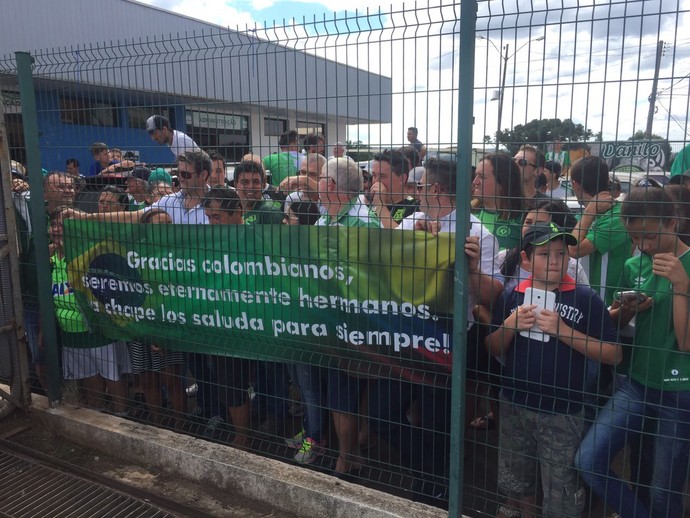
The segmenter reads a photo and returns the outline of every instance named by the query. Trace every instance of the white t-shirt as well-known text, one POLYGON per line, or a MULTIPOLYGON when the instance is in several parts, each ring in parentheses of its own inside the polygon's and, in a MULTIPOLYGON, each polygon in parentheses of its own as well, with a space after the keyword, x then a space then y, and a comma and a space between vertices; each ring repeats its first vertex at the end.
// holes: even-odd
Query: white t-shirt
POLYGON ((327 210, 325 206, 319 201, 314 202, 308 198, 308 196, 302 191, 294 191, 287 196, 284 202, 284 213, 289 214, 290 206, 294 203, 307 202, 316 203, 318 210, 321 215, 326 214, 327 210))
MULTIPOLYGON (((495 279, 501 279, 500 268, 500 264, 495 260, 499 250, 498 244, 494 236, 481 222, 476 216, 470 214, 470 230, 469 235, 479 237, 479 241, 481 253, 480 258, 480 268, 483 273, 490 276, 495 279)), ((416 212, 411 215, 403 219, 397 229, 400 230, 414 230, 416 221, 424 221, 430 219, 422 212, 416 212)), ((440 226, 439 232, 450 232, 455 233, 456 229, 456 211, 453 211, 447 215, 438 219, 440 226)), ((473 309, 477 303, 478 298, 475 293, 470 292, 468 296, 468 327, 474 323, 473 309)))
POLYGON ((549 197, 550 198, 555 198, 563 200, 567 197, 568 194, 566 190, 561 183, 559 186, 555 189, 546 192, 545 195, 549 197))
POLYGON ((145 211, 149 211, 153 209, 160 209, 165 211, 170 217, 173 224, 210 224, 205 213, 204 207, 200 204, 188 210, 184 207, 184 193, 180 191, 163 197, 161 199, 145 209, 145 211))
POLYGON ((176 158, 187 151, 199 151, 200 147, 193 141, 193 139, 184 133, 173 129, 173 135, 172 142, 169 146, 173 154, 176 158))

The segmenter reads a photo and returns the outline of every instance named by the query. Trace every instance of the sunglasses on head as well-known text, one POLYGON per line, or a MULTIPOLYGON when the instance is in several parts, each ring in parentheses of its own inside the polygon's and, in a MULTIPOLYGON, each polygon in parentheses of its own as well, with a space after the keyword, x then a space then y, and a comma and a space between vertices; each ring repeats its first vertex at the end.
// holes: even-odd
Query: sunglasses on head
POLYGON ((527 161, 527 160, 523 158, 521 159, 516 160, 516 162, 520 167, 524 167, 528 165, 533 166, 531 167, 537 168, 537 165, 533 163, 527 161))

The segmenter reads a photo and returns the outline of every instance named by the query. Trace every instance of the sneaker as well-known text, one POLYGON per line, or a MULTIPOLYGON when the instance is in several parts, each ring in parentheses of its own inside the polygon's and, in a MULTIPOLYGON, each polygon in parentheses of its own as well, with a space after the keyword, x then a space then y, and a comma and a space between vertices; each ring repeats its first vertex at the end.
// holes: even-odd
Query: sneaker
POLYGON ((223 427, 225 423, 223 419, 219 416, 214 416, 210 418, 203 433, 203 436, 208 439, 217 439, 220 435, 223 427))
POLYGON ((304 440, 301 447, 294 456, 295 461, 300 464, 311 464, 322 454, 324 450, 323 446, 307 436, 304 440))
POLYGON ((289 447, 295 449, 299 449, 302 447, 304 440, 307 436, 303 428, 301 431, 294 436, 290 438, 285 438, 285 444, 289 447))

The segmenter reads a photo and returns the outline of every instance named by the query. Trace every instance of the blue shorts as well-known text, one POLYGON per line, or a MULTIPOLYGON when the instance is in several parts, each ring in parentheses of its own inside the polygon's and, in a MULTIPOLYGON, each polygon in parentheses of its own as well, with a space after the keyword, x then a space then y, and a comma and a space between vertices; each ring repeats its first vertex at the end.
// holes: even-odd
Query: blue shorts
POLYGON ((327 399, 330 410, 345 413, 357 413, 359 408, 359 403, 363 385, 367 381, 365 380, 348 375, 345 371, 335 368, 329 368, 327 375, 327 399))

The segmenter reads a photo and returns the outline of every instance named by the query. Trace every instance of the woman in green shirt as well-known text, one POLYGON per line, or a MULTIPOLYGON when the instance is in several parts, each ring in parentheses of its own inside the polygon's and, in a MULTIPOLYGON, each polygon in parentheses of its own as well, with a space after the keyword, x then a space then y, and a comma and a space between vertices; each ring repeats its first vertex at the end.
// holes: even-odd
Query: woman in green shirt
POLYGON ((642 253, 625 261, 620 287, 624 291, 612 305, 611 316, 623 326, 636 316, 635 330, 629 374, 599 414, 582 443, 574 461, 582 477, 609 506, 624 517, 681 517, 684 512, 684 492, 690 455, 690 330, 687 320, 690 309, 690 249, 678 236, 676 208, 670 196, 662 188, 634 188, 621 207, 621 217, 632 240, 642 253), (652 461, 645 468, 651 470, 650 485, 636 492, 610 468, 611 461, 629 441, 648 431, 645 421, 654 428, 650 435, 652 461))
POLYGON ((499 153, 485 155, 484 159, 477 165, 475 177, 472 184, 472 193, 475 198, 473 204, 478 211, 476 215, 495 237, 501 250, 518 247, 520 242, 524 208, 521 176, 519 168, 511 156, 499 153))

